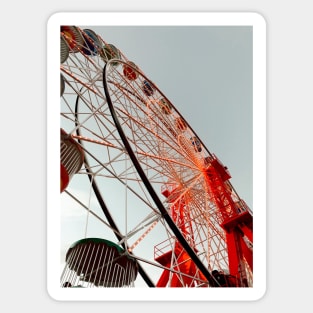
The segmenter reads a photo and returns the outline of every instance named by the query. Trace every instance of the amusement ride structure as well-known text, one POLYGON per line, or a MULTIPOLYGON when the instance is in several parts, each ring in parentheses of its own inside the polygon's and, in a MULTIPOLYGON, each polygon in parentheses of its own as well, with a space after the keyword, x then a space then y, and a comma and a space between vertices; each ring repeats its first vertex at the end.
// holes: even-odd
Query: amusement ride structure
POLYGON ((60 287, 135 287, 139 278, 149 287, 253 287, 253 221, 252 212, 230 182, 231 174, 215 154, 211 153, 172 103, 146 75, 114 45, 106 42, 91 29, 83 29, 76 26, 62 26, 60 33, 60 67, 61 127, 60 131, 61 197, 65 197, 86 212, 86 232, 68 248, 60 282, 60 287), (77 176, 85 180, 87 197, 82 197, 80 191, 70 187, 77 176), (101 230, 96 233, 94 227, 101 230))

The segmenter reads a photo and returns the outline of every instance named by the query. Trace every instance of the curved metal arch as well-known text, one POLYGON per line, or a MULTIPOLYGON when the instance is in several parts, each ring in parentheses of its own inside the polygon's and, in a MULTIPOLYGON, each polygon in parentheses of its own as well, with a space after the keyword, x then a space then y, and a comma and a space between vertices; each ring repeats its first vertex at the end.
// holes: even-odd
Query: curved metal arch
MULTIPOLYGON (((96 182, 93 178, 92 180, 92 175, 87 175, 92 185, 93 190, 95 194, 101 208, 111 227, 112 227, 117 238, 120 242, 123 238, 119 234, 121 233, 120 232, 103 198, 96 182)), ((149 287, 155 287, 154 283, 152 281, 148 275, 139 263, 138 264, 138 269, 139 273, 143 279, 149 287)), ((80 130, 78 126, 78 112, 79 102, 80 96, 78 95, 76 99, 75 106, 75 119, 76 133, 79 137, 80 135, 80 130)), ((87 174, 91 174, 91 173, 87 159, 86 154, 85 155, 84 162, 87 174)), ((123 244, 125 249, 128 250, 129 247, 124 243, 123 244)), ((83 148, 83 143, 79 138, 78 141, 83 148)), ((83 89, 82 87, 80 91, 83 89)))
MULTIPOLYGON (((192 260, 203 274, 206 278, 211 286, 218 284, 218 283, 209 271, 201 261, 197 255, 187 242, 183 235, 169 215, 166 209, 159 198, 148 179, 136 157, 129 143, 120 123, 114 108, 108 88, 106 79, 108 64, 109 66, 113 62, 117 62, 121 64, 125 64, 127 63, 117 59, 113 59, 106 63, 103 70, 103 85, 106 97, 111 114, 118 132, 131 160, 148 192, 149 192, 155 204, 159 210, 164 219, 175 235, 192 260)), ((147 77, 140 72, 138 73, 148 80, 150 84, 152 84, 154 88, 158 89, 147 77)))

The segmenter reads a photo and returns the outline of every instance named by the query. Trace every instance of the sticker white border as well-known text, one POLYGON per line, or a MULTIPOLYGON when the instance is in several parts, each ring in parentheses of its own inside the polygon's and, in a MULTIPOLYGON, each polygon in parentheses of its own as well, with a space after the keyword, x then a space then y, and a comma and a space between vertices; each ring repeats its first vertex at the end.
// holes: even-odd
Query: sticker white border
POLYGON ((225 12, 134 12, 88 13, 75 12, 62 13, 53 14, 49 19, 47 25, 47 165, 47 287, 48 293, 53 299, 61 301, 203 301, 253 301, 261 299, 266 291, 266 22, 260 14, 252 12, 225 12), (61 25, 124 26, 128 25, 145 26, 215 26, 253 26, 253 32, 253 185, 254 255, 254 286, 250 288, 133 288, 108 288, 104 291, 100 288, 83 289, 79 288, 59 288, 60 258, 60 215, 59 172, 54 169, 59 168, 59 131, 60 127, 59 106, 54 104, 59 103, 59 31, 61 25))

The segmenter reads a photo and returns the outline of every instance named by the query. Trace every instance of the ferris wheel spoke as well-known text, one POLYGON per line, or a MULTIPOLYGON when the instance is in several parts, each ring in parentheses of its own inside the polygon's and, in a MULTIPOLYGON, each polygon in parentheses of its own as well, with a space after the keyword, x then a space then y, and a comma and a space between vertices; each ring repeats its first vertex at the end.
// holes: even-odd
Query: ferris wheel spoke
MULTIPOLYGON (((141 202, 145 204, 145 206, 151 210, 154 214, 158 212, 154 205, 150 201, 144 188, 138 181, 137 172, 134 171, 133 167, 130 166, 129 169, 125 169, 121 172, 117 173, 116 171, 116 167, 112 166, 117 162, 123 162, 124 164, 125 158, 124 160, 125 154, 121 152, 118 157, 117 156, 115 160, 111 160, 105 164, 100 161, 97 157, 91 154, 90 150, 86 150, 86 153, 90 156, 93 161, 93 166, 88 165, 90 175, 94 176, 114 179, 120 182, 127 190, 138 198, 141 202), (136 184, 136 189, 132 187, 132 186, 128 183, 132 181, 136 184), (119 157, 123 157, 123 160, 117 160, 119 157)), ((87 164, 89 164, 90 158, 89 160, 87 164)))
POLYGON ((75 75, 70 71, 67 69, 63 68, 62 70, 65 75, 66 73, 69 77, 73 79, 73 80, 74 81, 69 84, 71 88, 72 88, 74 92, 77 90, 78 90, 83 86, 87 89, 89 90, 96 95, 101 96, 101 94, 97 92, 98 91, 90 86, 93 86, 88 83, 82 80, 79 76, 75 75), (76 85, 76 89, 75 87, 76 85))
POLYGON ((113 229, 109 223, 108 223, 103 219, 96 213, 92 210, 91 211, 90 206, 86 205, 87 204, 82 203, 82 201, 78 199, 75 195, 70 192, 66 190, 65 189, 65 193, 70 197, 77 203, 86 211, 90 214, 92 215, 99 221, 107 227, 112 230, 112 231, 120 236, 121 236, 121 234, 117 232, 114 228, 113 229))
MULTIPOLYGON (((159 156, 160 150, 160 146, 164 145, 165 149, 170 150, 172 154, 176 153, 176 157, 182 153, 182 149, 178 149, 182 146, 172 144, 172 141, 168 141, 168 138, 162 137, 155 133, 153 133, 153 140, 150 133, 151 129, 146 123, 139 121, 133 116, 125 111, 125 110, 117 107, 117 112, 119 112, 123 115, 120 115, 123 121, 122 124, 127 123, 132 131, 133 136, 136 136, 130 140, 135 144, 138 142, 142 142, 146 141, 142 138, 146 138, 149 143, 144 146, 147 149, 152 150, 150 156, 154 156, 154 158, 162 158, 159 156), (143 134, 144 129, 147 133, 143 134), (142 136, 144 137, 140 137, 140 133, 142 136), (134 121, 134 123, 131 122, 134 121)), ((182 155, 181 159, 184 159, 186 162, 186 157, 182 155)), ((188 157, 187 160, 191 160, 188 157)), ((142 154, 145 152, 141 152, 142 154)))

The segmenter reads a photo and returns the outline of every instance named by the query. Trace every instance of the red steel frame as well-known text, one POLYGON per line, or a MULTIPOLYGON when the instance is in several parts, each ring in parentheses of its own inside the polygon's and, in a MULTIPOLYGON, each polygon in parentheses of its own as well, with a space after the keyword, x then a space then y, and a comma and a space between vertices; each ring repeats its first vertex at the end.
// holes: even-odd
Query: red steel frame
MULTIPOLYGON (((220 221, 220 226, 225 230, 229 264, 229 277, 235 277, 236 282, 231 286, 248 287, 248 281, 246 276, 245 261, 249 266, 251 271, 253 271, 253 253, 252 249, 253 233, 252 216, 248 207, 243 200, 234 201, 231 196, 231 187, 228 181, 231 177, 226 167, 225 168, 215 155, 205 159, 206 166, 203 171, 210 199, 214 202, 217 209, 220 221)), ((206 287, 209 285, 198 283, 206 280, 202 273, 198 270, 197 281, 191 277, 197 272, 196 266, 177 240, 172 250, 162 254, 155 258, 160 264, 169 268, 175 256, 176 262, 169 287, 192 287, 201 286, 206 287), (183 274, 178 276, 175 271, 179 272, 183 274)), ((191 220, 184 209, 185 203, 184 195, 179 201, 173 202, 176 197, 180 195, 175 192, 175 188, 164 188, 161 193, 171 202, 175 203, 170 206, 171 216, 189 242, 191 247, 195 249, 193 242, 192 224, 185 222, 191 220)), ((164 287, 168 284, 170 277, 170 271, 165 269, 161 275, 156 287, 164 287)))

